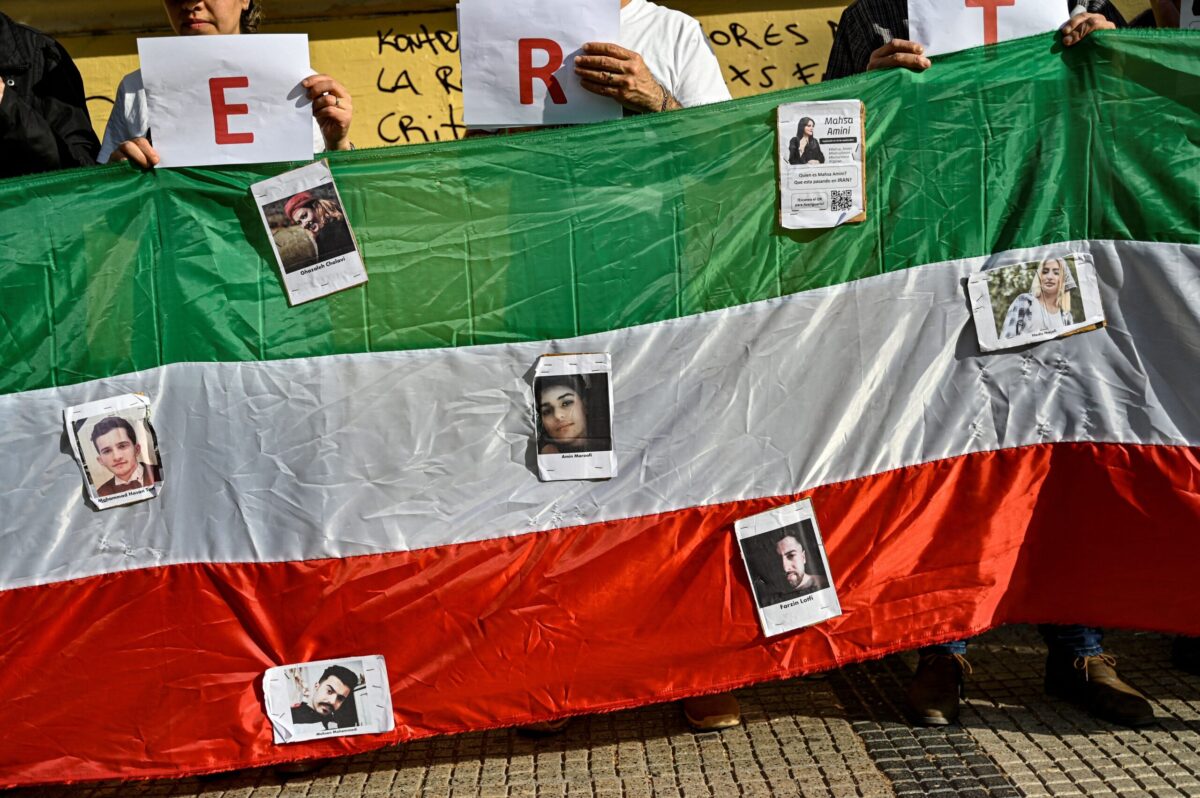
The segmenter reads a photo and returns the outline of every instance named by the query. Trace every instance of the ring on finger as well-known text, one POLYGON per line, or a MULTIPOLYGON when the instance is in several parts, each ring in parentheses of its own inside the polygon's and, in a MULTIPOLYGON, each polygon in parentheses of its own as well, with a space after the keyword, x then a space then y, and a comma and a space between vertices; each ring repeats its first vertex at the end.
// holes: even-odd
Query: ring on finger
POLYGON ((340 107, 340 97, 335 96, 334 105, 336 107, 340 107))

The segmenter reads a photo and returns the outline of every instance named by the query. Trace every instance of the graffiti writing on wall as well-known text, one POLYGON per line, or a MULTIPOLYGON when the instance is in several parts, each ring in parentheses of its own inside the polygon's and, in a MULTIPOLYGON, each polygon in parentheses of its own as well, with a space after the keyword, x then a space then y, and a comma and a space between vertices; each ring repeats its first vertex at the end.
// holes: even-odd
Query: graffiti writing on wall
POLYGON ((442 29, 431 30, 423 23, 415 33, 397 32, 391 28, 376 31, 377 52, 379 69, 375 82, 375 90, 382 95, 395 95, 397 99, 389 103, 393 107, 377 116, 376 131, 381 141, 388 144, 417 143, 458 139, 466 132, 461 122, 461 82, 459 76, 458 33, 442 29), (403 102, 416 97, 425 99, 418 106, 427 110, 437 108, 440 112, 412 113, 418 104, 403 102), (418 53, 427 57, 416 59, 403 57, 418 53))
POLYGON ((719 26, 707 26, 707 36, 723 68, 726 81, 735 96, 816 83, 820 81, 830 42, 837 26, 836 20, 826 19, 815 21, 810 14, 807 22, 771 20, 722 22, 719 26))
MULTIPOLYGON (((462 85, 458 38, 453 12, 437 11, 381 17, 351 18, 293 24, 279 22, 279 31, 308 33, 313 68, 339 79, 353 96, 354 114, 352 138, 358 148, 446 141, 462 138, 467 133, 463 124, 462 85)), ((839 6, 780 9, 773 4, 749 3, 732 13, 706 14, 699 8, 693 10, 707 36, 732 94, 739 97, 816 83, 821 79, 837 16, 842 12, 839 6)), ((75 58, 84 78, 93 120, 100 133, 112 109, 112 93, 123 75, 137 68, 136 35, 122 34, 93 42, 86 36, 67 43, 72 52, 87 52, 90 44, 106 55, 75 58)))

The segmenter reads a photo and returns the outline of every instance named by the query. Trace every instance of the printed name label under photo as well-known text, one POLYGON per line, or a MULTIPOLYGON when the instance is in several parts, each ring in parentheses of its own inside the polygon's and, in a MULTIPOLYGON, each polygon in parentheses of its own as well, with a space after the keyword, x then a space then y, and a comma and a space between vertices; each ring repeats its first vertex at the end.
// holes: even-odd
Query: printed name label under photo
POLYGON ((841 615, 841 608, 832 579, 824 546, 810 500, 803 501, 737 521, 735 529, 764 634, 768 637, 814 624, 841 615))
POLYGON ((612 478, 618 474, 612 432, 613 399, 611 379, 611 358, 607 353, 548 355, 539 358, 534 375, 534 407, 538 471, 542 481, 612 478))
POLYGON ((155 434, 150 422, 150 399, 143 394, 127 394, 66 408, 64 418, 68 439, 83 473, 85 490, 92 504, 99 509, 125 505, 156 497, 163 486, 163 469, 155 434))
POLYGON ((307 34, 258 34, 254 36, 182 36, 138 39, 138 50, 154 146, 160 157, 159 167, 196 166, 310 160, 314 153, 312 105, 300 83, 310 75, 307 34))
POLYGON ((267 670, 263 678, 263 690, 267 714, 273 729, 275 744, 292 743, 323 738, 388 732, 394 729, 394 718, 385 662, 380 654, 279 666, 267 670))
POLYGON ((256 201, 292 306, 366 283, 367 277, 361 255, 327 161, 321 160, 252 185, 250 190, 256 201))
POLYGON ((780 186, 780 224, 786 229, 828 228, 865 220, 864 120, 863 105, 858 99, 784 104, 777 108, 777 131, 780 186))
POLYGON ((1101 304, 1097 277, 1090 253, 1069 253, 989 269, 969 276, 967 290, 980 349, 985 352, 1007 349, 1104 327, 1105 318, 1101 304))

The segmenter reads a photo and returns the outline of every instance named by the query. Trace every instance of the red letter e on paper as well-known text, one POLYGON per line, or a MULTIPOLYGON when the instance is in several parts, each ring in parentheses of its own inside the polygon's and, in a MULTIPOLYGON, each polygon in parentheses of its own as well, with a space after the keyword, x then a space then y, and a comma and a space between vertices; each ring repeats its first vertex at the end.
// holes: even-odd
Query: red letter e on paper
POLYGON ((224 95, 226 89, 249 88, 249 78, 244 76, 236 77, 211 78, 209 82, 214 124, 216 144, 234 144, 253 143, 255 135, 251 132, 241 133, 229 133, 229 117, 233 115, 244 115, 250 112, 247 104, 227 104, 224 95))
POLYGON ((533 105, 533 79, 538 78, 546 84, 550 96, 555 104, 567 104, 567 99, 562 88, 553 73, 562 66, 563 58, 561 48, 554 40, 538 38, 519 39, 518 46, 519 54, 519 82, 520 104, 525 105, 533 105), (535 49, 547 53, 549 61, 543 66, 534 68, 532 64, 532 54, 535 49))
POLYGON ((981 7, 984 11, 984 44, 995 44, 998 39, 998 24, 997 20, 998 8, 1002 6, 1014 6, 1017 0, 965 0, 965 7, 974 8, 981 7))

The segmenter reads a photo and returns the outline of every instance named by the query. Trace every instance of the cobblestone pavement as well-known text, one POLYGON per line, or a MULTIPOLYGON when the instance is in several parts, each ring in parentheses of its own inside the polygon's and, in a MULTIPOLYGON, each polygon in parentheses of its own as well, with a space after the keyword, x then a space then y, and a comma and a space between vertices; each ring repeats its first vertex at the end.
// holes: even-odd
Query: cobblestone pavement
POLYGON ((1136 732, 1092 719, 1072 706, 1045 696, 1041 685, 1044 653, 1035 629, 1014 626, 984 635, 973 643, 968 656, 974 665, 960 726, 943 729, 911 729, 900 717, 903 688, 916 658, 909 653, 817 676, 738 690, 744 713, 744 725, 715 735, 690 733, 675 704, 576 719, 561 736, 534 740, 509 731, 491 731, 406 744, 350 758, 329 761, 314 774, 281 778, 268 768, 212 778, 16 790, 4 793, 2 798, 92 798, 132 796, 203 796, 207 798, 265 798, 410 796, 414 798, 584 798, 688 798, 708 796, 1032 796, 1200 796, 1200 679, 1170 668, 1169 638, 1154 634, 1109 633, 1105 647, 1119 656, 1120 673, 1155 700, 1157 722, 1136 732))

